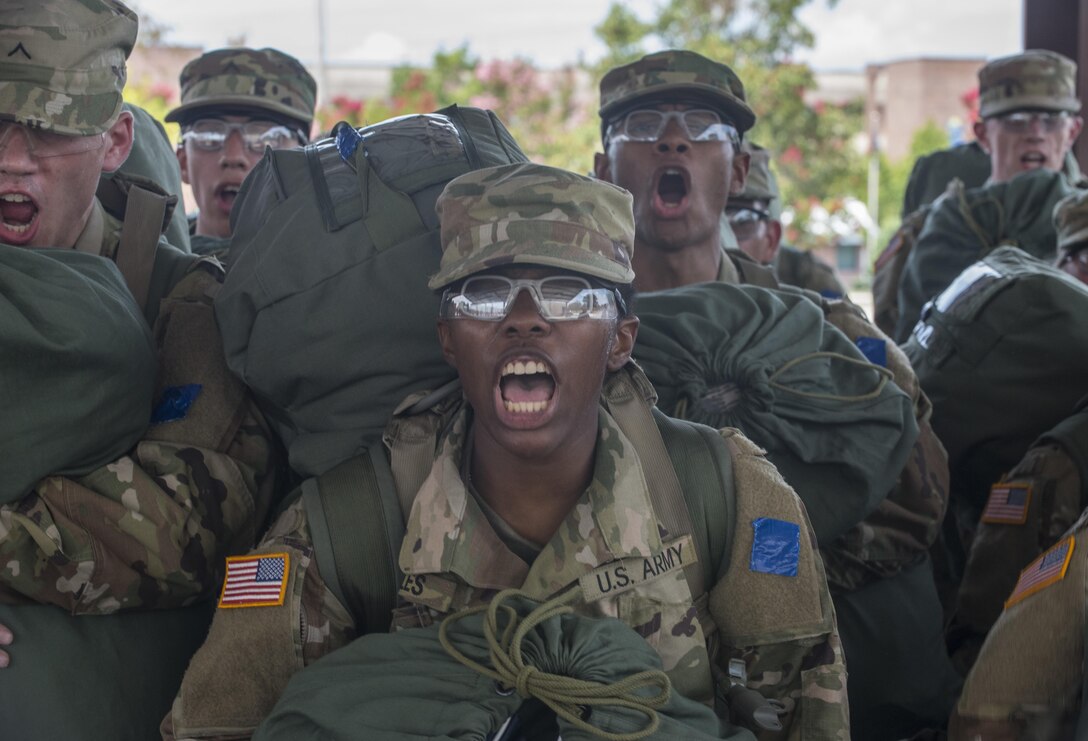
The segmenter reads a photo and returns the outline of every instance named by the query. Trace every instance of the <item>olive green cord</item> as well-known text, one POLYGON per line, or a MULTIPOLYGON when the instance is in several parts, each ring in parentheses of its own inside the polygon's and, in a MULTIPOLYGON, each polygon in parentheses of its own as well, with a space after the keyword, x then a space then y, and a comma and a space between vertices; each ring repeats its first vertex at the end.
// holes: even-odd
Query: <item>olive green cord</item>
MULTIPOLYGON (((957 195, 959 210, 966 224, 979 240, 984 251, 988 251, 994 246, 982 227, 974 217, 971 205, 967 202, 965 189, 961 187, 957 191, 957 195)), ((977 205, 981 205, 987 201, 993 204, 997 211, 999 220, 998 234, 1004 234, 1006 217, 1002 204, 991 196, 987 197, 977 205)))
POLYGON ((806 398, 833 400, 847 402, 856 402, 870 400, 878 397, 893 376, 889 369, 873 364, 866 360, 851 357, 840 353, 823 351, 806 354, 793 358, 774 371, 768 379, 768 383, 771 387, 806 398), (794 389, 787 385, 775 382, 777 378, 795 366, 808 361, 822 358, 829 358, 869 368, 875 371, 880 375, 880 379, 873 390, 865 394, 846 396, 832 394, 807 392, 794 389))
POLYGON ((574 611, 570 604, 580 593, 576 587, 542 604, 519 621, 518 611, 502 602, 513 597, 530 597, 516 588, 501 591, 485 606, 466 609, 446 617, 440 625, 439 640, 444 650, 461 664, 479 673, 492 678, 506 687, 515 689, 521 697, 536 697, 562 718, 577 727, 608 741, 637 741, 653 734, 661 723, 656 711, 668 702, 672 683, 662 670, 646 670, 609 685, 545 672, 522 660, 522 643, 526 635, 544 621, 574 611), (463 655, 453 644, 448 634, 449 626, 459 620, 486 611, 487 615, 483 625, 484 636, 489 644, 492 667, 483 666, 463 655), (615 733, 602 730, 582 719, 579 707, 596 705, 629 708, 645 715, 648 721, 646 728, 633 733, 615 733), (507 620, 501 638, 497 637, 500 609, 506 614, 507 620), (660 691, 649 697, 635 693, 638 689, 654 686, 660 691))

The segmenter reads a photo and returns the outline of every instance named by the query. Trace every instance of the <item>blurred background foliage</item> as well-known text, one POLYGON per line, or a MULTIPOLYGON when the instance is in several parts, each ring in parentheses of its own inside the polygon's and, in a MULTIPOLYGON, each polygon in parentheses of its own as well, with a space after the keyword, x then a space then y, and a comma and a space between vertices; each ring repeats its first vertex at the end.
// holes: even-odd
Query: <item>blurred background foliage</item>
MULTIPOLYGON (((593 152, 600 150, 597 83, 608 69, 664 48, 686 48, 730 65, 745 84, 747 99, 759 118, 748 137, 771 150, 786 210, 792 216, 786 237, 803 249, 825 245, 830 238, 826 230, 808 228, 810 218, 844 212, 847 201, 866 203, 869 157, 863 100, 838 105, 806 102, 817 86, 812 68, 796 59, 798 51, 813 46, 813 33, 798 19, 798 10, 810 0, 662 0, 649 15, 638 15, 622 2, 614 2, 594 31, 608 51, 595 64, 580 62, 559 70, 542 70, 526 59, 482 60, 468 46, 436 51, 428 67, 399 66, 394 72, 388 94, 375 99, 332 98, 319 109, 314 133, 326 134, 339 120, 362 126, 400 115, 430 111, 455 103, 494 109, 533 160, 583 173, 591 171, 593 152)), ((910 157, 894 163, 879 155, 879 224, 882 244, 898 224, 903 193, 914 158, 948 145, 947 135, 935 124, 916 133, 910 157)), ((176 103, 168 85, 130 86, 125 95, 160 118, 176 103)), ((159 43, 165 31, 152 19, 144 18, 141 25, 154 31, 142 43, 159 43)))

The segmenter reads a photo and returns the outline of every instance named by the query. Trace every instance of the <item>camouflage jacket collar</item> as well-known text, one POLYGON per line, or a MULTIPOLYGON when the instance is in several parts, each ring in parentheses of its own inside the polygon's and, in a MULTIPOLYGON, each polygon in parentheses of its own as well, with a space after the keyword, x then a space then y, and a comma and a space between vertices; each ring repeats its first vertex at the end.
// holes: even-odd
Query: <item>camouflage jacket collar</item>
MULTIPOLYGON (((115 218, 109 217, 101 203, 96 197, 87 222, 83 230, 77 238, 73 246, 76 250, 90 254, 103 255, 103 244, 105 240, 107 229, 107 221, 117 222, 115 218)), ((119 230, 119 223, 115 229, 111 228, 111 232, 119 230)), ((114 227, 114 223, 108 226, 114 227)))
POLYGON ((413 503, 399 560, 404 574, 452 573, 471 586, 486 589, 520 587, 539 599, 546 598, 599 566, 621 558, 653 555, 663 548, 643 471, 634 447, 605 409, 601 408, 593 481, 530 568, 505 547, 464 485, 460 473, 464 443, 471 430, 467 428, 467 412, 462 410, 440 446, 431 470, 413 503))

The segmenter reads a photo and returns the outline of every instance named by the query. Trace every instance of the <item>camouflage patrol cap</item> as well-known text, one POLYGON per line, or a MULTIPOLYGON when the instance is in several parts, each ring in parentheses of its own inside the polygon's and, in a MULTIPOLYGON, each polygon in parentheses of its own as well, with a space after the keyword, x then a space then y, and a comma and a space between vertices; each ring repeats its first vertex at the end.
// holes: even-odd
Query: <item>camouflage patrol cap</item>
POLYGON ((635 276, 631 266, 634 232, 631 194, 607 182, 530 162, 475 170, 452 180, 439 197, 436 206, 441 225, 442 257, 439 272, 430 279, 428 286, 435 291, 477 272, 508 264, 519 264, 558 267, 619 284, 630 284, 635 276))
POLYGON ((127 78, 126 60, 133 48, 137 36, 138 16, 118 0, 4 0, 0 14, 0 120, 11 121, 68 135, 85 136, 99 134, 107 130, 121 111, 123 89, 127 78))
POLYGON ((1014 111, 1031 109, 1078 112, 1082 106, 1076 94, 1076 64, 1065 56, 1048 50, 1028 50, 1022 53, 992 60, 979 70, 979 113, 982 119, 1014 111))
POLYGON ((755 124, 755 114, 746 103, 743 84, 731 68, 694 52, 683 50, 668 50, 645 56, 634 62, 610 70, 602 79, 600 85, 600 116, 603 122, 607 122, 635 107, 637 103, 658 98, 684 97, 702 101, 723 113, 741 133, 749 129, 755 124))
POLYGON ((316 101, 316 81, 298 60, 276 49, 225 48, 208 52, 187 64, 180 74, 181 104, 164 116, 167 122, 183 122, 217 110, 240 108, 266 111, 304 123, 308 129, 313 120, 316 101))
POLYGON ((770 216, 776 220, 780 218, 781 213, 780 192, 778 187, 777 180, 770 167, 770 153, 767 149, 748 141, 743 141, 741 150, 750 154, 750 164, 744 188, 739 194, 730 197, 730 201, 752 201, 759 200, 767 202, 770 216))
POLYGON ((1057 232, 1057 247, 1060 253, 1075 251, 1071 249, 1088 241, 1088 190, 1080 190, 1062 199, 1056 204, 1053 215, 1055 228, 1057 232))

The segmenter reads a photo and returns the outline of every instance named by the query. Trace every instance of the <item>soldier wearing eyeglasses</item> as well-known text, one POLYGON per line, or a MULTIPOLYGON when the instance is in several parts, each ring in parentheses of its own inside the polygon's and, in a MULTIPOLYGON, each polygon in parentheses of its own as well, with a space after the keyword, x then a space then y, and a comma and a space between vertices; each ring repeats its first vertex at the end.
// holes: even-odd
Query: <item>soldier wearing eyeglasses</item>
POLYGON ((166 121, 180 123, 182 132, 177 151, 183 181, 191 186, 197 212, 191 217, 192 251, 224 257, 231 236, 230 211, 243 181, 268 147, 278 149, 299 146, 308 143, 316 101, 316 82, 298 60, 276 49, 229 48, 210 51, 186 65, 180 75, 181 104, 167 114, 166 121))
MULTIPOLYGON (((982 189, 1009 183, 1026 183, 1026 174, 1041 171, 1061 173, 1068 153, 1082 128, 1081 103, 1076 93, 1077 66, 1073 61, 1057 53, 1044 50, 1029 50, 1022 53, 992 60, 979 71, 979 119, 973 127, 981 148, 990 156, 991 175, 982 189)), ((958 197, 938 200, 927 215, 917 242, 906 259, 898 289, 898 319, 894 334, 896 341, 905 341, 916 324, 925 303, 946 288, 958 274, 982 256, 979 251, 949 244, 940 231, 941 211, 959 208, 958 197)), ((1051 260, 1054 256, 1052 235, 1049 239, 1019 246, 1040 258, 1051 260)), ((1035 204, 1021 204, 1020 208, 1029 211, 1035 208, 1046 210, 1048 217, 1054 201, 1035 204)), ((972 189, 963 196, 970 202, 976 190, 972 189)))
POLYGON ((720 218, 729 197, 743 190, 750 156, 740 148, 742 134, 755 123, 755 115, 745 101, 744 87, 732 69, 688 50, 667 50, 609 71, 600 82, 600 110, 603 152, 595 155, 594 175, 629 190, 634 196, 636 289, 646 291, 716 280, 738 283, 737 269, 722 248, 720 218))
POLYGON ((161 236, 176 199, 147 179, 115 173, 108 184, 99 179, 123 165, 134 145, 133 115, 122 108, 128 56, 137 40, 138 15, 118 0, 42 0, 38 2, 0 2, 0 342, 0 735, 6 738, 152 738, 211 617, 207 599, 221 580, 224 556, 251 546, 270 506, 274 485, 272 436, 244 387, 227 369, 212 304, 223 275, 220 264, 176 249, 161 236))
POLYGON ((783 226, 780 220, 781 210, 781 197, 776 179, 770 167, 770 153, 762 147, 746 140, 741 147, 750 154, 750 166, 744 189, 729 199, 725 214, 740 249, 759 264, 773 267, 775 276, 780 283, 815 291, 828 298, 839 299, 848 294, 836 275, 834 269, 808 252, 782 243, 783 226))

